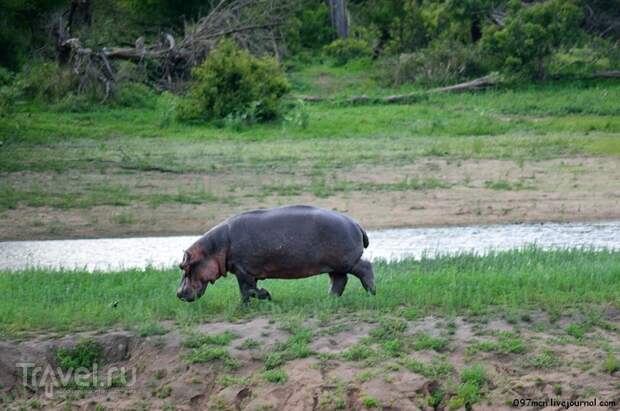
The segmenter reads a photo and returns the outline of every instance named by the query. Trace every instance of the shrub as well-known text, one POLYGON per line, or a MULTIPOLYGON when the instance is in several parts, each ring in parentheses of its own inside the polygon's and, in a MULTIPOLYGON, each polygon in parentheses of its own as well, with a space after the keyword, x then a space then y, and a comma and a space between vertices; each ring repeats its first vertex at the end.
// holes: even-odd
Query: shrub
POLYGON ((13 85, 19 97, 43 103, 48 103, 56 101, 67 95, 77 87, 77 82, 70 70, 59 67, 56 63, 46 62, 35 62, 25 67, 21 72, 17 74, 13 85))
POLYGON ((524 5, 517 1, 512 1, 510 5, 511 11, 505 25, 500 28, 493 26, 488 26, 484 32, 481 41, 484 52, 495 68, 525 77, 541 78, 545 77, 547 60, 559 49, 563 46, 573 46, 579 34, 578 28, 582 17, 582 12, 572 1, 560 0, 551 0, 530 5, 524 5))
POLYGON ((409 82, 415 82, 425 85, 443 85, 455 83, 481 74, 482 70, 479 63, 479 53, 476 47, 472 45, 466 46, 458 42, 437 42, 427 48, 418 51, 414 53, 406 53, 400 55, 396 64, 388 64, 388 68, 391 72, 392 82, 398 85, 409 82))
POLYGON ((332 58, 335 65, 344 65, 349 61, 357 58, 370 57, 372 53, 372 49, 366 40, 351 38, 345 39, 338 39, 323 48, 325 54, 330 58, 332 58))
POLYGON ((82 367, 90 369, 96 362, 100 360, 103 354, 103 348, 95 340, 86 339, 79 342, 72 348, 60 348, 55 352, 56 360, 60 368, 64 370, 76 369, 82 367))
POLYGON ((263 374, 264 378, 269 382, 277 384, 281 384, 285 383, 288 379, 286 372, 280 369, 272 369, 270 370, 266 370, 263 374))
POLYGON ((289 85, 281 68, 275 59, 269 57, 257 58, 252 56, 248 52, 237 47, 233 40, 223 40, 211 53, 204 62, 191 72, 194 80, 186 99, 179 107, 179 118, 185 120, 207 120, 222 119, 228 116, 247 115, 244 119, 248 122, 272 120, 279 114, 281 97, 289 91, 289 85))

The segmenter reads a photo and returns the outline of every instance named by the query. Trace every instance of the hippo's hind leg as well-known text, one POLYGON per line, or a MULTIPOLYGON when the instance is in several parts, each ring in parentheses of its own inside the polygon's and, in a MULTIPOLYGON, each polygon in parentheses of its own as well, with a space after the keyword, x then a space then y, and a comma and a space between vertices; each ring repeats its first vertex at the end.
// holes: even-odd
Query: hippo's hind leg
POLYGON ((331 286, 330 293, 336 296, 341 296, 345 288, 347 281, 347 274, 345 273, 330 272, 329 274, 331 282, 331 286))
POLYGON ((353 267, 350 273, 359 278, 364 289, 374 295, 376 294, 376 290, 374 282, 374 275, 372 266, 369 261, 360 259, 353 267))

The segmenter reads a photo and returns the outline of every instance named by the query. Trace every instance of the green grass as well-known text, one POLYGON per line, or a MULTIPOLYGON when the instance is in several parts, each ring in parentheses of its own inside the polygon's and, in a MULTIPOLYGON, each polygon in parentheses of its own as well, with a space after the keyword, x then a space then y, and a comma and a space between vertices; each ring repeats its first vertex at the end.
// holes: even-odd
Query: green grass
MULTIPOLYGON (((351 279, 342 298, 330 298, 327 294, 329 279, 324 275, 294 281, 268 280, 260 284, 273 295, 274 301, 253 301, 249 307, 241 307, 236 281, 232 275, 222 279, 208 288, 203 298, 193 303, 185 303, 176 298, 175 291, 181 276, 178 270, 154 270, 99 273, 34 270, 0 274, 0 289, 9 290, 0 301, 0 329, 9 334, 23 331, 47 329, 64 331, 88 328, 107 327, 114 324, 136 327, 145 323, 166 319, 176 320, 180 324, 190 324, 210 320, 268 315, 295 315, 304 317, 321 313, 357 312, 398 313, 402 310, 415 309, 420 313, 476 315, 514 310, 540 309, 558 313, 570 309, 608 304, 617 305, 620 300, 620 252, 575 250, 571 251, 528 250, 494 253, 483 258, 469 255, 393 263, 374 263, 378 294, 373 297, 365 293, 358 282, 351 279)), ((305 355, 312 336, 306 329, 293 327, 288 341, 277 350, 297 357, 305 355)), ((399 336, 404 330, 400 322, 384 320, 370 338, 388 340, 399 336)))
POLYGON ((266 370, 263 374, 264 377, 266 381, 277 384, 283 384, 288 380, 288 376, 284 370, 278 369, 269 369, 271 370, 266 370))

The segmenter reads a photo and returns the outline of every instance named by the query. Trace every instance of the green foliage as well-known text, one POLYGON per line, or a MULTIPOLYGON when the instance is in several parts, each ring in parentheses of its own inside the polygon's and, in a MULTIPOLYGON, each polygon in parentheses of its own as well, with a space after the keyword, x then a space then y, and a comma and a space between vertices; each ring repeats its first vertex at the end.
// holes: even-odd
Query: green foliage
POLYGON ((495 68, 527 77, 544 78, 546 74, 546 65, 551 55, 563 46, 573 46, 580 32, 577 28, 582 17, 582 12, 572 1, 560 0, 550 0, 525 6, 520 1, 513 1, 509 4, 511 9, 504 27, 489 26, 485 29, 481 43, 486 56, 495 68))
POLYGON ((446 349, 448 342, 445 338, 433 337, 427 334, 422 334, 416 338, 413 346, 416 351, 423 350, 433 350, 439 352, 443 351, 446 349))
POLYGON ((268 370, 274 369, 278 367, 283 364, 284 364, 285 360, 283 354, 280 352, 275 352, 268 354, 264 362, 265 369, 268 370))
POLYGON ((343 65, 352 60, 371 56, 372 50, 370 46, 366 40, 353 38, 349 38, 343 39, 342 38, 335 40, 323 48, 324 53, 330 58, 333 59, 335 65, 343 65))
POLYGON ((16 71, 26 61, 31 48, 35 42, 39 48, 46 37, 48 30, 46 24, 50 14, 66 4, 65 0, 39 0, 35 1, 9 0, 0 0, 0 65, 16 71))
POLYGON ((288 379, 288 376, 284 370, 280 369, 271 369, 264 371, 263 375, 265 379, 269 382, 277 384, 281 384, 285 383, 288 379))
POLYGON ((188 336, 183 342, 183 346, 189 348, 197 348, 203 345, 210 345, 227 346, 230 342, 239 336, 229 331, 224 332, 216 335, 212 335, 201 333, 193 333, 188 336))
POLYGON ((299 2, 294 15, 289 19, 288 23, 285 27, 286 31, 286 42, 290 52, 297 54, 307 49, 315 50, 319 49, 333 40, 335 34, 330 22, 330 15, 329 8, 326 2, 322 0, 305 0, 299 2))
POLYGON ((379 407, 379 402, 376 398, 369 396, 365 396, 360 400, 362 400, 362 404, 367 408, 375 408, 379 407))
POLYGON ((481 387, 488 382, 488 378, 485 369, 479 363, 471 367, 463 369, 460 374, 461 382, 466 383, 471 383, 479 387, 481 387))
POLYGON ((388 64, 388 69, 393 83, 400 84, 414 82, 424 85, 444 85, 458 82, 481 75, 482 71, 480 64, 480 56, 476 47, 466 46, 458 42, 434 42, 428 47, 412 53, 399 55, 397 64, 388 64))
POLYGON ((257 58, 236 46, 232 40, 223 40, 210 54, 206 60, 192 71, 193 83, 186 100, 179 108, 179 114, 182 119, 192 119, 209 120, 222 119, 230 115, 246 115, 248 121, 265 121, 273 119, 279 114, 281 97, 289 91, 289 85, 281 68, 275 60, 269 57, 257 58))
POLYGON ((352 346, 348 349, 342 353, 343 358, 349 361, 359 361, 370 358, 375 355, 375 351, 372 348, 365 344, 357 344, 352 346))
POLYGON ((603 369, 609 374, 611 375, 619 371, 620 371, 620 360, 616 357, 615 357, 613 353, 609 353, 604 363, 603 369))
POLYGON ((103 353, 103 349, 99 343, 91 339, 84 339, 76 344, 73 348, 69 348, 61 347, 56 350, 55 355, 59 367, 64 370, 74 370, 81 367, 89 369, 102 358, 103 353))
POLYGON ((463 406, 471 410, 471 406, 480 400, 481 396, 481 389, 489 382, 485 369, 480 365, 478 364, 462 370, 460 375, 461 383, 458 388, 456 396, 452 397, 448 403, 449 409, 457 409, 463 406))
POLYGON ((529 359, 529 364, 533 367, 539 369, 547 369, 555 367, 560 364, 560 360, 554 352, 550 350, 544 350, 539 354, 529 359))

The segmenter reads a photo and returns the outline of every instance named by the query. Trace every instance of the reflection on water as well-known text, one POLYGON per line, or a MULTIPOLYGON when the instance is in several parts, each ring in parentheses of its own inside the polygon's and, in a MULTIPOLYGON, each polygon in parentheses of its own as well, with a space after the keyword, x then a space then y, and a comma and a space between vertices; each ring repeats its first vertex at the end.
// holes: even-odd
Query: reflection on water
MULTIPOLYGON (((365 252, 366 258, 394 260, 409 257, 420 258, 423 254, 430 257, 440 254, 474 253, 483 254, 490 250, 504 250, 533 245, 543 248, 569 248, 578 247, 620 249, 620 221, 599 223, 531 224, 395 229, 369 231, 370 246, 365 252)), ((98 270, 114 270, 124 268, 143 268, 150 265, 157 267, 170 267, 179 263, 184 250, 196 240, 197 236, 176 236, 172 237, 158 237, 111 239, 0 242, 0 270, 17 270, 29 267, 41 267, 98 270)))

